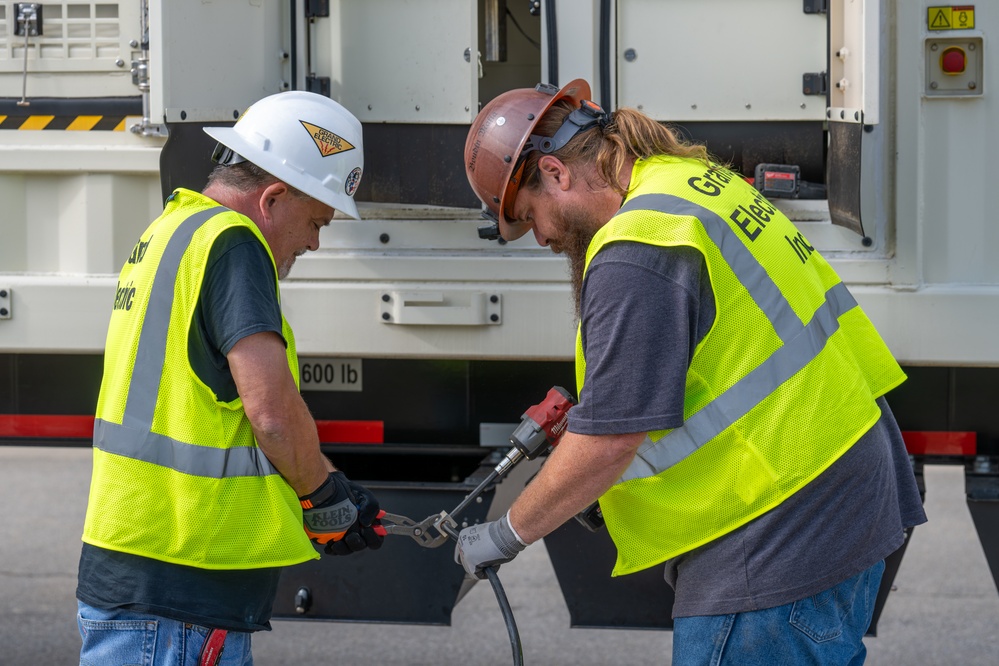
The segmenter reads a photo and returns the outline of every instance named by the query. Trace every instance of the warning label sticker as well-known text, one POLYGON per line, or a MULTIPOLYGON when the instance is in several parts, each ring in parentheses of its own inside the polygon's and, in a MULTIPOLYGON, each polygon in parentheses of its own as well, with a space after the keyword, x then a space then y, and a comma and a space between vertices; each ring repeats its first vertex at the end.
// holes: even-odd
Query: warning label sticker
POLYGON ((932 31, 973 29, 975 25, 975 5, 964 5, 962 6, 933 6, 927 8, 927 28, 932 31))

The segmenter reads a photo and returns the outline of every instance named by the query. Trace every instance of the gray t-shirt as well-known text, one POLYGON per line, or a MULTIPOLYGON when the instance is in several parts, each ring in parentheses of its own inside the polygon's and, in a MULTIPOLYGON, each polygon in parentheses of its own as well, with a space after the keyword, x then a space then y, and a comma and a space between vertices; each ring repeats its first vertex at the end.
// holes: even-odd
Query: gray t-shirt
MULTIPOLYGON (((805 488, 769 512, 721 538, 667 562, 664 576, 675 589, 674 617, 727 614, 780 606, 815 594, 871 566, 903 545, 903 530, 926 521, 904 442, 885 399, 878 399, 883 417, 845 454, 805 488)), ((587 361, 586 378, 579 404, 570 411, 568 429, 579 434, 598 435, 644 432, 682 426, 685 377, 694 350, 715 319, 715 305, 703 256, 691 247, 664 248, 633 242, 618 242, 606 247, 592 260, 582 289, 581 332, 587 361)))

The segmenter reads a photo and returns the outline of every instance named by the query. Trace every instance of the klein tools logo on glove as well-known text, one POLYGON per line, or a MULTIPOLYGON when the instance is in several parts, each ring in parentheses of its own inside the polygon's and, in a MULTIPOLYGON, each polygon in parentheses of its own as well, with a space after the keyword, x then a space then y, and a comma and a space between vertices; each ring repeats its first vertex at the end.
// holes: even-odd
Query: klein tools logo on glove
POLYGON ((367 548, 376 549, 381 545, 384 535, 384 530, 380 533, 375 527, 380 509, 377 499, 368 489, 347 479, 341 471, 329 473, 326 480, 318 489, 306 496, 299 498, 303 511, 303 527, 308 537, 317 544, 323 546, 326 554, 345 555, 367 548))
POLYGON ((303 517, 307 532, 321 543, 341 537, 357 520, 358 514, 357 508, 349 498, 330 506, 309 509, 303 512, 303 517))

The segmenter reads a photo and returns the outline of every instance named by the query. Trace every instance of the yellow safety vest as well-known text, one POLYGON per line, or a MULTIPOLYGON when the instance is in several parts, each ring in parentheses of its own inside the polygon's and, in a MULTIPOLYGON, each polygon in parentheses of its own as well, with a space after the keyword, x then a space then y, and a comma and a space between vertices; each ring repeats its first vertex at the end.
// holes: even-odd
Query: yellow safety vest
MULTIPOLYGON (((635 163, 631 191, 619 213, 598 231, 588 249, 585 266, 609 242, 632 241, 659 246, 690 246, 704 254, 717 310, 713 326, 696 348, 686 378, 683 427, 649 433, 629 468, 599 501, 618 554, 613 576, 643 570, 717 539, 776 506, 818 476, 856 442, 881 417, 875 399, 904 381, 906 377, 876 330, 832 268, 780 211, 735 173, 690 159, 658 157, 635 163)), ((586 360, 581 335, 577 332, 576 367, 578 389, 582 393, 586 360)))
MULTIPOLYGON (((93 474, 83 540, 98 547, 205 569, 251 569, 295 564, 319 557, 304 532, 301 507, 296 494, 258 448, 240 399, 222 403, 195 375, 188 358, 188 338, 211 246, 224 229, 240 226, 250 229, 274 258, 254 222, 197 193, 181 189, 176 191, 161 216, 144 232, 120 274, 107 339, 103 378, 95 420, 93 474)), ((289 365, 297 385, 299 378, 294 336, 286 320, 281 318, 289 365)))

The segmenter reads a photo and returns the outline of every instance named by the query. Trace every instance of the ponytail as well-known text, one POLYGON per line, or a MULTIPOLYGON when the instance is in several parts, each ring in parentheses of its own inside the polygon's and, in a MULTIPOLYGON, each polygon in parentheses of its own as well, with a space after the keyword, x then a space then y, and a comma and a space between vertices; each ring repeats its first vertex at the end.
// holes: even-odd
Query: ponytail
MULTIPOLYGON (((588 161, 593 162, 604 181, 621 196, 627 195, 627 190, 619 185, 619 174, 628 158, 642 159, 660 155, 666 155, 701 160, 707 166, 711 165, 710 157, 704 145, 687 143, 671 129, 635 109, 623 108, 609 114, 609 120, 579 134, 553 154, 566 165, 588 161)), ((573 109, 569 102, 561 101, 550 109, 535 128, 535 133, 542 136, 553 136, 573 109)), ((523 174, 522 187, 535 188, 539 180, 537 164, 541 154, 535 150, 526 160, 523 174)))

